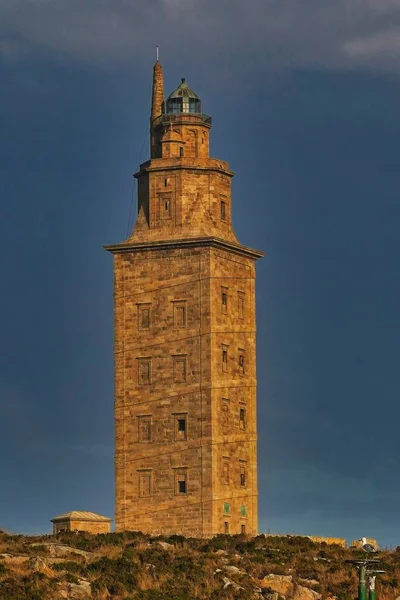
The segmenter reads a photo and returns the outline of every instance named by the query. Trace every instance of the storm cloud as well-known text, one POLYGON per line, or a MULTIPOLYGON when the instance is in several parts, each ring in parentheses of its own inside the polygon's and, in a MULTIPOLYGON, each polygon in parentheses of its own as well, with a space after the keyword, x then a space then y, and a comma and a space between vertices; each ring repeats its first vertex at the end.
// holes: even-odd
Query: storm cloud
POLYGON ((151 0, 144 2, 133 2, 128 0, 0 0, 0 50, 6 60, 20 59, 37 49, 58 54, 62 58, 83 61, 99 65, 124 61, 154 53, 156 44, 161 47, 163 55, 175 60, 183 55, 190 60, 209 60, 213 58, 221 64, 240 58, 237 68, 251 70, 264 65, 271 69, 297 66, 334 69, 362 67, 398 71, 400 66, 400 2, 396 0, 339 0, 332 2, 317 0, 206 0, 151 0))

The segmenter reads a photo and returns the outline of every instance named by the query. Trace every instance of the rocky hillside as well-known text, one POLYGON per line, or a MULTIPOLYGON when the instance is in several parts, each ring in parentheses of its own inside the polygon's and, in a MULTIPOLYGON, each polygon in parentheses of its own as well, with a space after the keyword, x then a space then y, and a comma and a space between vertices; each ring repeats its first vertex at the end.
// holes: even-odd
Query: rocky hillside
MULTIPOLYGON (((361 556, 361 551, 314 543, 304 537, 274 537, 218 536, 210 540, 188 539, 178 536, 153 538, 134 532, 121 534, 90 535, 86 534, 64 534, 57 536, 28 537, 0 534, 0 598, 10 600, 128 600, 231 600, 235 599, 302 600, 323 600, 334 597, 338 600, 350 600, 357 596, 357 577, 355 569, 344 561, 361 556)), ((379 577, 377 592, 378 600, 395 600, 400 594, 400 547, 395 551, 381 552, 382 564, 388 573, 379 577)))

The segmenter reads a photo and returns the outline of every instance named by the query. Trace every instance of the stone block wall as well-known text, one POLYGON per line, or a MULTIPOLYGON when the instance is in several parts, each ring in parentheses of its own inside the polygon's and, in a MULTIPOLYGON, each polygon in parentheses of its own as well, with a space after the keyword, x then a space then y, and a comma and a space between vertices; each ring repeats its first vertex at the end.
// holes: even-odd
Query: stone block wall
POLYGON ((204 536, 225 532, 227 522, 230 533, 257 533, 257 487, 256 454, 254 269, 253 260, 200 246, 192 248, 138 250, 115 255, 115 393, 116 458, 116 530, 137 529, 153 534, 170 533, 204 536), (221 343, 229 343, 232 349, 226 372, 222 360, 221 343), (227 484, 223 477, 227 456, 231 462, 231 472, 227 484), (244 368, 238 365, 238 349, 246 355, 244 368), (222 306, 222 290, 227 288, 227 312, 222 306), (222 422, 223 406, 229 402, 228 420, 222 422))
POLYGON ((65 521, 60 521, 53 523, 53 535, 63 531, 85 531, 94 534, 109 533, 111 528, 111 523, 104 521, 98 522, 94 521, 70 520, 65 521))

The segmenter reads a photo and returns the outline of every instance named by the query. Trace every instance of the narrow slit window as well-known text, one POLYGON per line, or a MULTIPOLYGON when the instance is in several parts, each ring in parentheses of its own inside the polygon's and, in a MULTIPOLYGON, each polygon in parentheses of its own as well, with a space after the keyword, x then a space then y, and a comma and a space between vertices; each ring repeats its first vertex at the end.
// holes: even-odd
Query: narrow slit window
POLYGON ((244 375, 245 373, 245 355, 243 350, 239 349, 239 355, 238 359, 239 373, 240 375, 244 375))
POLYGON ((240 408, 239 413, 239 426, 241 430, 245 430, 246 428, 246 412, 245 408, 240 408))
POLYGON ((183 147, 180 147, 180 157, 183 157, 184 155, 184 151, 183 147))
POLYGON ((225 485, 229 485, 230 480, 229 473, 229 463, 226 459, 223 463, 223 482, 225 485))
POLYGON ((238 315, 239 319, 244 319, 245 301, 244 293, 240 292, 238 292, 238 315))
POLYGON ((240 467, 240 486, 242 487, 246 487, 246 466, 243 464, 241 464, 240 467))
POLYGON ((229 405, 227 401, 223 401, 222 404, 222 427, 224 428, 228 427, 229 423, 229 405))
POLYGON ((224 533, 225 535, 229 535, 229 523, 230 522, 226 521, 224 523, 224 533))
POLYGON ((228 288, 224 287, 223 287, 221 289, 221 309, 223 313, 227 313, 228 303, 228 288))
POLYGON ((221 201, 220 208, 220 216, 222 221, 225 221, 226 219, 226 203, 225 201, 221 201))
POLYGON ((227 370, 228 357, 228 353, 227 349, 224 348, 222 351, 222 368, 223 372, 226 372, 227 370))
POLYGON ((171 197, 168 193, 166 194, 162 193, 161 195, 160 193, 159 203, 159 207, 160 219, 163 220, 167 220, 171 218, 172 214, 172 204, 171 197))

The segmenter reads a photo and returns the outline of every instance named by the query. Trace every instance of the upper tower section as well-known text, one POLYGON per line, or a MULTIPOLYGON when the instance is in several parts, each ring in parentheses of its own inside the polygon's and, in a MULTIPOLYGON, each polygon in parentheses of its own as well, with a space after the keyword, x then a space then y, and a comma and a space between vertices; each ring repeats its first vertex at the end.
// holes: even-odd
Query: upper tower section
POLYGON ((150 122, 150 159, 142 164, 135 176, 138 181, 138 217, 132 234, 124 245, 160 242, 167 243, 204 238, 223 240, 239 246, 232 227, 231 212, 231 180, 233 175, 227 163, 209 156, 209 138, 212 125, 211 117, 202 112, 202 103, 198 95, 191 89, 183 77, 177 88, 165 99, 162 67, 158 59, 154 65, 150 122))
POLYGON ((201 106, 201 101, 197 94, 187 85, 185 78, 181 79, 180 85, 170 94, 165 102, 163 96, 164 92, 162 68, 158 60, 154 67, 153 82, 152 109, 150 123, 151 158, 189 157, 194 158, 209 158, 209 133, 212 123, 211 117, 202 113, 201 106))

